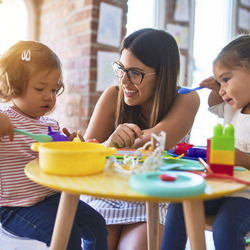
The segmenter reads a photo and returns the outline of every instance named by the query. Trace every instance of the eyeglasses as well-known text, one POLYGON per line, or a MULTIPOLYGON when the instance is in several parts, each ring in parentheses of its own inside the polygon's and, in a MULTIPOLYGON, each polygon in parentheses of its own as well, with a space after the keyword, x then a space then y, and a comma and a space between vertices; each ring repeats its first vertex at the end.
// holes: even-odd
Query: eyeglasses
POLYGON ((145 77, 149 75, 157 74, 155 73, 149 73, 145 74, 134 69, 130 69, 126 70, 121 64, 120 62, 112 62, 112 65, 113 71, 116 77, 121 78, 124 76, 125 72, 127 73, 128 78, 130 82, 136 85, 140 85, 145 77))

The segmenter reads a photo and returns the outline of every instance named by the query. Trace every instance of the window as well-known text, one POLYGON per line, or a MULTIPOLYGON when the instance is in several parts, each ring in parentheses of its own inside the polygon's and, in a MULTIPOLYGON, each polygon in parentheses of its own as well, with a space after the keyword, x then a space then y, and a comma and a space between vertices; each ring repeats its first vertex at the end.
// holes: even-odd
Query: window
POLYGON ((7 50, 10 46, 20 40, 24 40, 27 39, 28 35, 28 20, 27 9, 23 1, 18 0, 14 0, 12 1, 3 1, 0 5, 0 32, 1 36, 0 53, 1 54, 7 50))
MULTIPOLYGON (((0 32, 1 36, 0 51, 0 55, 6 51, 7 49, 20 40, 34 39, 34 25, 35 21, 34 20, 35 12, 34 12, 32 0, 2 0, 0 3, 0 32)), ((1 103, 0 104, 1 107, 7 104, 1 103)))
MULTIPOLYGON (((212 62, 220 51, 229 41, 232 35, 232 15, 231 13, 233 1, 229 0, 196 0, 195 9, 194 42, 193 51, 194 63, 195 67, 193 73, 193 87, 196 87, 204 79, 212 75, 212 62)), ((222 123, 222 121, 218 119, 216 115, 211 114, 208 110, 208 106, 207 101, 210 90, 206 89, 198 90, 201 102, 199 110, 195 120, 191 135, 191 143, 202 146, 206 145, 206 140, 213 135, 213 127, 218 123, 222 123)))
MULTIPOLYGON (((193 73, 192 79, 193 87, 196 87, 204 79, 212 75, 212 62, 213 60, 224 45, 228 43, 232 36, 233 10, 233 5, 236 0, 192 0, 195 4, 194 38, 193 55, 194 63, 195 67, 193 73)), ((144 27, 155 27, 165 29, 166 25, 164 18, 166 6, 160 6, 166 1, 154 0, 129 0, 128 3, 127 30, 127 34, 144 27), (160 11, 164 13, 155 14, 160 11)), ((206 145, 206 140, 213 135, 213 127, 216 123, 221 122, 217 117, 209 112, 207 101, 210 90, 203 89, 197 92, 199 93, 201 102, 199 110, 195 120, 191 135, 191 142, 196 145, 206 145)))
POLYGON ((143 28, 150 28, 154 27, 154 20, 155 14, 154 16, 155 10, 155 0, 146 0, 148 1, 142 0, 128 0, 128 4, 127 23, 127 35, 128 35, 137 30, 143 28))

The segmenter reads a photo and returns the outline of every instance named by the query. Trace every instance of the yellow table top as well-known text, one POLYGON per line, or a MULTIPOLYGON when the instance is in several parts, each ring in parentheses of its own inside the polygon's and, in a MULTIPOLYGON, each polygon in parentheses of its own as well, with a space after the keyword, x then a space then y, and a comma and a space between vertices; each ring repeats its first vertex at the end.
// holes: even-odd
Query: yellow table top
MULTIPOLYGON (((40 169, 38 159, 36 159, 27 164, 25 168, 25 174, 33 181, 47 187, 60 191, 65 191, 76 194, 82 194, 106 198, 110 198, 127 200, 150 201, 174 201, 178 202, 184 200, 210 199, 219 197, 239 191, 248 187, 245 185, 228 180, 218 179, 206 179, 207 186, 204 194, 195 197, 177 198, 168 198, 154 197, 138 193, 134 191, 129 187, 128 176, 110 171, 105 171, 99 174, 86 176, 63 176, 48 174, 44 172, 40 169)), ((244 171, 234 171, 234 177, 236 177, 245 180, 250 180, 250 171, 246 170, 244 171)))

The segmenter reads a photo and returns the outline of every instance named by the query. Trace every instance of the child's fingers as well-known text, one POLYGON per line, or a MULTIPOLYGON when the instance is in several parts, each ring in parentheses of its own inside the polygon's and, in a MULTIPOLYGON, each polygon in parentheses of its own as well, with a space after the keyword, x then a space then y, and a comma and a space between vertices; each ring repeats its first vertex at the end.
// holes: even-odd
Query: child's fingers
POLYGON ((63 128, 62 130, 64 134, 68 137, 70 137, 71 133, 69 132, 67 128, 63 128))
POLYGON ((200 86, 208 87, 212 84, 213 84, 217 83, 215 79, 213 79, 215 78, 211 76, 211 77, 204 79, 200 84, 200 86))

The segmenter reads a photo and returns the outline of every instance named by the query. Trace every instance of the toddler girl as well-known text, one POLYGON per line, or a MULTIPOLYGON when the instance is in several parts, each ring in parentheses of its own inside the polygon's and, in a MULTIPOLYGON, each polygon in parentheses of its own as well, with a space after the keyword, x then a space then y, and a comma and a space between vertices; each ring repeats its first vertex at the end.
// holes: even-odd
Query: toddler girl
MULTIPOLYGON (((231 123, 235 129, 235 134, 236 160, 235 164, 250 169, 250 97, 250 35, 245 35, 239 37, 224 47, 215 60, 213 66, 213 72, 214 76, 203 81, 200 85, 208 88, 212 90, 210 95, 208 101, 210 111, 224 119, 224 124, 231 123)), ((244 237, 250 230, 250 188, 230 196, 214 200, 204 202, 206 215, 216 215, 214 222, 212 226, 214 243, 217 250, 241 250, 245 249, 244 237)), ((182 204, 170 204, 166 219, 162 244, 162 250, 185 249, 186 239, 187 239, 183 214, 182 204)))
MULTIPOLYGON (((26 237, 44 242, 49 246, 50 245, 52 233, 60 197, 60 194, 50 189, 37 184, 28 179, 24 172, 25 165, 32 160, 38 157, 37 152, 32 151, 30 147, 34 140, 25 136, 19 135, 14 135, 14 127, 33 133, 40 134, 48 134, 48 125, 55 131, 61 131, 58 122, 44 115, 52 110, 56 103, 56 98, 64 89, 62 74, 61 63, 56 54, 43 44, 35 41, 20 41, 9 49, 0 59, 0 101, 9 102, 13 104, 5 109, 0 108, 0 182, 1 187, 0 192, 0 221, 3 228, 11 233, 22 237, 26 237)), ((92 208, 82 201, 79 202, 67 249, 76 250, 81 249, 81 237, 83 240, 84 248, 89 250, 98 249, 100 250, 107 249, 107 231, 104 218, 92 208)), ((74 135, 65 130, 72 141, 74 135)))

